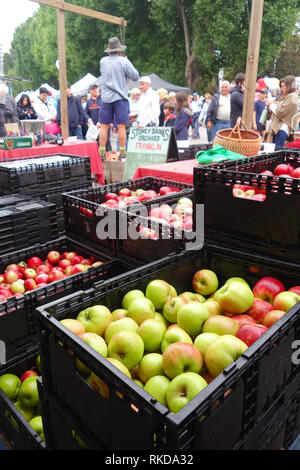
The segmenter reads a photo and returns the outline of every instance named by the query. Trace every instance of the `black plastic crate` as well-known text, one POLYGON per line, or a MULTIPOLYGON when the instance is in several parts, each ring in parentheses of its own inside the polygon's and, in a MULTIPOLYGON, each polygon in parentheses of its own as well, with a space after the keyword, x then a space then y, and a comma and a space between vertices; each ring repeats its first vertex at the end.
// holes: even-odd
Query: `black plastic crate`
POLYGON ((78 185, 91 184, 92 180, 90 166, 90 158, 86 156, 79 156, 62 154, 56 155, 40 155, 35 157, 16 159, 1 160, 0 165, 0 187, 3 192, 7 194, 16 193, 27 194, 31 194, 36 191, 41 191, 55 189, 64 189, 67 183, 69 187, 75 187, 78 185))
POLYGON ((154 279, 163 279, 172 284, 178 292, 191 290, 192 277, 197 270, 205 267, 215 270, 221 283, 233 276, 242 277, 250 283, 251 287, 263 276, 275 276, 290 287, 299 283, 300 265, 280 262, 271 258, 264 258, 248 253, 207 244, 201 251, 177 254, 135 270, 125 276, 120 276, 87 291, 68 296, 37 309, 40 313, 39 319, 40 347, 43 372, 43 383, 47 394, 54 397, 74 417, 80 429, 85 429, 107 449, 166 449, 171 450, 234 449, 255 427, 258 421, 283 394, 287 394, 289 385, 300 372, 300 365, 292 364, 292 344, 300 336, 300 304, 295 305, 236 361, 230 365, 199 394, 178 413, 173 414, 122 373, 115 369, 111 364, 62 326, 59 320, 68 317, 75 318, 80 311, 95 304, 102 304, 113 310, 119 307, 125 293, 133 289, 145 290, 147 283, 154 279), (105 399, 92 389, 76 370, 75 361, 77 357, 107 384, 110 390, 109 400, 105 399))
POLYGON ((58 237, 58 222, 55 204, 44 201, 31 199, 9 206, 0 208, 0 254, 6 253, 13 250, 27 247, 35 243, 42 243, 58 237))
POLYGON ((61 297, 67 294, 91 287, 95 281, 102 282, 110 278, 134 269, 138 265, 132 259, 131 263, 115 259, 108 253, 96 246, 67 237, 60 238, 43 244, 38 244, 29 248, 17 251, 0 256, 0 271, 3 272, 8 265, 22 261, 26 261, 33 256, 37 256, 44 260, 49 251, 56 250, 62 253, 66 251, 74 251, 83 256, 94 256, 98 260, 103 261, 102 265, 96 267, 92 267, 85 272, 79 273, 27 292, 21 297, 9 297, 6 302, 0 302, 0 340, 4 341, 6 346, 6 361, 12 360, 24 351, 28 351, 35 347, 37 343, 37 328, 35 307, 61 297))
MULTIPOLYGON (((156 202, 155 199, 150 201, 146 201, 141 208, 139 204, 125 208, 119 210, 117 250, 116 255, 120 257, 132 258, 145 262, 151 262, 158 259, 162 259, 172 253, 178 253, 191 248, 196 241, 196 234, 191 230, 187 231, 180 228, 176 228, 169 225, 154 221, 142 215, 150 212, 150 209, 161 206, 162 202, 156 202), (149 229, 154 231, 157 235, 157 239, 146 238, 138 236, 140 229, 149 229)), ((167 204, 174 208, 176 204, 181 197, 177 195, 170 195, 164 199, 163 204, 167 204)), ((185 193, 185 197, 193 200, 193 188, 185 193)))
MULTIPOLYGON (((46 446, 45 442, 40 437, 29 424, 23 416, 14 405, 12 401, 0 389, 0 432, 4 435, 12 450, 45 450, 46 446), (14 420, 14 423, 11 418, 11 416, 14 420)), ((36 358, 38 355, 38 349, 30 354, 25 354, 15 359, 15 361, 5 365, 0 365, 0 375, 7 373, 15 374, 19 377, 27 370, 35 370, 39 375, 39 371, 36 368, 36 358)))
MULTIPOLYGON (((85 190, 75 191, 63 194, 65 213, 66 234, 75 234, 80 237, 87 238, 109 249, 114 253, 117 253, 117 244, 116 240, 118 237, 114 234, 118 232, 118 210, 109 209, 100 205, 105 202, 105 195, 109 193, 118 193, 122 188, 127 188, 134 191, 138 189, 153 190, 158 192, 161 187, 165 186, 169 186, 175 189, 183 197, 191 191, 193 185, 152 177, 146 177, 133 180, 128 180, 124 182, 108 184, 100 187, 85 190), (107 216, 111 217, 111 223, 116 230, 111 237, 99 238, 97 234, 98 223, 102 221, 107 216)), ((167 201, 168 195, 155 198, 153 201, 158 202, 167 201)), ((134 207, 135 203, 126 208, 134 207)))
MULTIPOLYGON (((288 163, 294 166, 300 166, 300 151, 283 150, 269 154, 261 155, 241 160, 224 162, 194 168, 194 204, 204 204, 205 208, 204 227, 206 240, 215 241, 225 245, 242 247, 247 250, 259 251, 264 254, 294 261, 300 262, 300 179, 288 177, 265 176, 258 173, 268 169, 272 171, 280 163, 288 163), (266 190, 266 200, 262 202, 233 196, 232 191, 235 184, 259 188, 266 190)), ((196 218, 193 223, 197 224, 196 218)))

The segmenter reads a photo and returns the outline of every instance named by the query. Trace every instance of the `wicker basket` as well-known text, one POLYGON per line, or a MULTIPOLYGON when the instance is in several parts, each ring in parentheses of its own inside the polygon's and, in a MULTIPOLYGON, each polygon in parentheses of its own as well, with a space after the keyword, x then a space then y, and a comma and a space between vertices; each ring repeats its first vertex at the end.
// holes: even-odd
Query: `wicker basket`
POLYGON ((213 145, 218 144, 222 147, 242 155, 249 156, 253 156, 258 154, 258 152, 261 148, 261 136, 256 132, 248 130, 244 122, 242 120, 241 123, 244 126, 245 130, 239 128, 238 124, 232 129, 230 128, 217 131, 213 144, 213 145))

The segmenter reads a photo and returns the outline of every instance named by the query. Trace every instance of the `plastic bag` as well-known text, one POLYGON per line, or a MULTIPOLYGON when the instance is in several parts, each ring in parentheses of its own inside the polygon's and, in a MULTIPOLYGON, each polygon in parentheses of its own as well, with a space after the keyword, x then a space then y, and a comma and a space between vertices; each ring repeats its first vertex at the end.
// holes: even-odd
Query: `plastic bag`
POLYGON ((86 140, 91 141, 96 141, 98 137, 100 129, 95 126, 97 125, 91 124, 90 124, 87 131, 86 136, 86 140))
POLYGON ((232 160, 243 159, 248 158, 243 155, 233 152, 217 144, 213 148, 205 151, 198 151, 195 156, 196 159, 198 159, 198 163, 202 165, 218 162, 225 160, 232 160))

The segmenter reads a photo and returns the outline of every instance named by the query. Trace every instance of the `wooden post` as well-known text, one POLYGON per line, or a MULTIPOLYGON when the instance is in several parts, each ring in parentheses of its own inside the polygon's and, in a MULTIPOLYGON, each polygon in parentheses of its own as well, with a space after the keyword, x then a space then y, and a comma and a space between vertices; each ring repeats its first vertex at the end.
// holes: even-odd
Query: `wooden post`
POLYGON ((249 34, 248 45, 247 60, 246 71, 245 86, 242 118, 248 128, 251 129, 252 127, 254 106, 255 90, 257 78, 258 63, 259 59, 260 43, 262 23, 264 0, 252 0, 252 4, 249 34))
POLYGON ((58 47, 59 69, 59 78, 60 100, 61 122, 62 138, 68 138, 69 134, 68 113, 67 86, 66 58, 65 35, 65 22, 64 11, 60 9, 57 9, 57 29, 58 47))

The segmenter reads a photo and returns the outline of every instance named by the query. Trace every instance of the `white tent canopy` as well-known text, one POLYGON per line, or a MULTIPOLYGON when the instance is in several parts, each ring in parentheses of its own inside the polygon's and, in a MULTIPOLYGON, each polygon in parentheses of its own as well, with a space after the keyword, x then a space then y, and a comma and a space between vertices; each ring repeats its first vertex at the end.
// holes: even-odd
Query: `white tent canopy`
POLYGON ((73 95, 84 95, 88 93, 88 89, 90 84, 94 82, 94 81, 98 78, 91 74, 92 73, 88 73, 78 81, 71 86, 71 91, 73 95))
POLYGON ((42 87, 46 88, 51 94, 54 100, 59 93, 59 90, 57 90, 46 83, 42 83, 39 88, 35 90, 28 91, 24 91, 18 94, 15 98, 15 99, 17 103, 20 98, 22 94, 24 94, 28 95, 32 103, 34 103, 35 99, 39 96, 39 89, 42 87))

